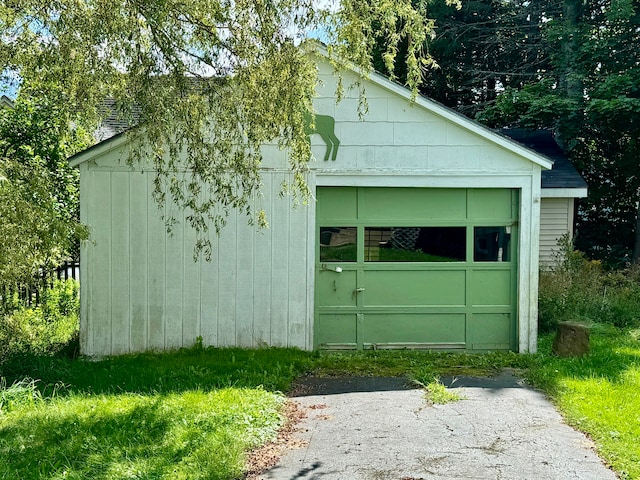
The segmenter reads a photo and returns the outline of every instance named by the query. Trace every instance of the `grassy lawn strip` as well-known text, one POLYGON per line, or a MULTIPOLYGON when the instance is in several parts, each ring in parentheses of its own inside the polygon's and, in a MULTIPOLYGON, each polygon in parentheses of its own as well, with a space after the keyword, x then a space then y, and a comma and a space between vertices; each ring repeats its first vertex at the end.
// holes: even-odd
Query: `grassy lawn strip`
POLYGON ((437 384, 437 377, 451 375, 491 375, 506 367, 516 368, 531 384, 546 392, 571 424, 594 438, 600 455, 624 478, 640 480, 640 334, 597 325, 592 329, 590 354, 582 358, 558 358, 550 355, 551 335, 540 338, 540 354, 491 353, 482 355, 403 351, 376 351, 323 355, 285 349, 252 350, 196 348, 169 353, 116 357, 97 362, 42 356, 21 357, 0 366, 5 385, 0 385, 0 478, 51 479, 66 478, 119 479, 132 478, 159 479, 202 478, 228 480, 242 478, 246 452, 272 438, 282 423, 283 395, 297 376, 312 371, 315 375, 395 376, 404 375, 435 390, 427 390, 431 403, 451 401, 445 388, 437 384))
POLYGON ((591 336, 591 353, 583 358, 558 358, 550 355, 551 336, 541 340, 540 351, 527 374, 529 381, 545 391, 556 404, 569 424, 586 433, 596 442, 598 453, 623 479, 640 479, 640 345, 637 332, 623 332, 612 327, 596 326, 591 336))
POLYGON ((0 391, 0 479, 213 479, 228 480, 242 477, 247 451, 274 438, 283 421, 281 410, 285 391, 295 376, 309 368, 310 354, 293 350, 275 349, 249 351, 236 349, 194 349, 156 355, 150 354, 112 358, 97 362, 47 357, 25 357, 2 367, 5 385, 0 391), (18 371, 28 371, 34 382, 19 376, 18 371))
POLYGON ((27 408, 23 405, 10 411, 0 419, 0 478, 58 478, 81 479, 131 478, 224 479, 239 478, 244 466, 244 452, 273 438, 282 421, 279 412, 283 397, 260 389, 227 388, 209 392, 197 391, 159 395, 124 394, 116 395, 73 395, 48 401, 36 400, 27 408))

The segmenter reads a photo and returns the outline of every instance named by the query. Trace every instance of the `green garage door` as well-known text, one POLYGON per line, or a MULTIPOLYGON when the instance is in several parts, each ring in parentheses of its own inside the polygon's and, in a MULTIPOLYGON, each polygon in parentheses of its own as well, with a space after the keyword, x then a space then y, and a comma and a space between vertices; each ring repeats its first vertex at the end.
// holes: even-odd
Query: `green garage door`
POLYGON ((323 349, 414 348, 483 350, 516 349, 517 247, 518 191, 506 189, 447 189, 322 187, 317 190, 315 326, 315 346, 323 349))

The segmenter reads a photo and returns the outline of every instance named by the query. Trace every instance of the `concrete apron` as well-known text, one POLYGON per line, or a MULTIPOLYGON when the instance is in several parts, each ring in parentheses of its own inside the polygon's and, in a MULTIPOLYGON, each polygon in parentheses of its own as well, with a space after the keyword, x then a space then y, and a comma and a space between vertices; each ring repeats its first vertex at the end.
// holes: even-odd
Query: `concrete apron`
POLYGON ((556 480, 561 479, 600 480, 615 479, 616 475, 606 467, 594 452, 592 442, 584 435, 567 426, 555 409, 542 394, 524 386, 506 370, 501 376, 490 379, 465 378, 445 379, 444 383, 456 389, 465 399, 444 405, 428 405, 421 390, 411 389, 402 379, 308 379, 301 384, 302 395, 294 399, 307 410, 307 418, 302 421, 297 434, 305 446, 287 451, 278 464, 257 478, 263 479, 294 480, 346 480, 507 479, 556 480))

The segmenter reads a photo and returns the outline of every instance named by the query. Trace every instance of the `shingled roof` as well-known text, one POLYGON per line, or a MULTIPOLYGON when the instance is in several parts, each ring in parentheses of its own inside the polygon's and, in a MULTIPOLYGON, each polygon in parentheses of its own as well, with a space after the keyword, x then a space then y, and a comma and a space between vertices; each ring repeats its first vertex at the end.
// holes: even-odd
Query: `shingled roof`
POLYGON ((519 128, 498 129, 498 132, 527 147, 553 160, 554 164, 551 170, 543 170, 541 174, 542 177, 541 182, 542 189, 582 189, 586 191, 588 186, 576 169, 555 140, 550 130, 531 130, 519 128))
POLYGON ((118 114, 115 100, 111 98, 106 98, 101 107, 103 118, 97 130, 93 135, 97 143, 107 140, 135 126, 138 122, 140 118, 140 113, 139 108, 135 108, 130 116, 129 120, 118 114))

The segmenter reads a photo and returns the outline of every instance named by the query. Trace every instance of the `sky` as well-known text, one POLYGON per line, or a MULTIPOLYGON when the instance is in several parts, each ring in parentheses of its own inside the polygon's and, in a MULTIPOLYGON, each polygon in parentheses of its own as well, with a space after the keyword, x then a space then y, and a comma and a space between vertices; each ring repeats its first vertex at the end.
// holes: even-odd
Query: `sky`
POLYGON ((13 100, 16 98, 18 89, 20 83, 18 75, 14 72, 6 70, 0 75, 0 96, 5 95, 13 100))

